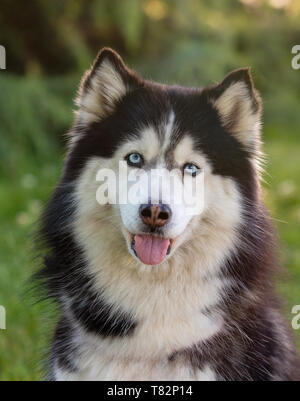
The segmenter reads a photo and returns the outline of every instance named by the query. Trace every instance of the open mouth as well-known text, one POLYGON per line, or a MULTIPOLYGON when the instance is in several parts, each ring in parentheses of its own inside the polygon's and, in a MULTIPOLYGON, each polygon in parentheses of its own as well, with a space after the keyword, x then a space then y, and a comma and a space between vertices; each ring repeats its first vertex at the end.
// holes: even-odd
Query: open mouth
POLYGON ((157 236, 149 234, 142 234, 132 235, 131 233, 131 248, 135 254, 140 260, 143 263, 147 265, 156 265, 161 263, 165 258, 171 252, 172 240, 157 236))

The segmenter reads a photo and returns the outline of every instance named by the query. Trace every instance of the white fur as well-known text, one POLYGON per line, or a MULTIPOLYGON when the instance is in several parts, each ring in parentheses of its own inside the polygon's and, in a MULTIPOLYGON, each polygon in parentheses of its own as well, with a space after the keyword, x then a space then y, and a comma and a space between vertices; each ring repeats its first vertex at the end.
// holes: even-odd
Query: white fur
MULTIPOLYGON (((221 265, 234 249, 238 241, 236 231, 241 221, 241 211, 239 193, 233 180, 212 174, 210 165, 203 155, 194 151, 193 142, 188 136, 178 144, 174 154, 176 162, 180 164, 190 161, 199 163, 206 171, 205 184, 205 209, 201 215, 192 217, 185 225, 175 242, 172 254, 158 266, 145 266, 132 256, 128 249, 130 238, 122 220, 119 206, 99 205, 96 200, 97 183, 95 178, 99 168, 108 167, 115 168, 128 151, 138 151, 150 158, 154 149, 159 153, 158 139, 154 139, 155 131, 149 128, 147 134, 151 136, 152 149, 148 148, 146 134, 142 135, 140 140, 125 142, 111 159, 94 158, 86 166, 77 183, 75 198, 78 212, 73 226, 76 239, 84 249, 90 274, 94 277, 94 286, 108 302, 113 305, 117 314, 119 308, 134 318, 139 323, 131 336, 120 338, 102 338, 86 333, 78 325, 75 337, 80 345, 79 373, 72 376, 81 380, 176 380, 196 380, 215 379, 215 374, 208 365, 203 371, 192 371, 180 360, 169 362, 168 357, 175 352, 199 344, 217 334, 223 326, 223 316, 217 312, 212 316, 208 316, 202 312, 206 308, 216 305, 233 283, 217 277, 221 265)), ((64 373, 57 370, 57 378, 65 379, 64 373)))
POLYGON ((161 151, 162 154, 167 150, 169 146, 171 141, 171 137, 173 132, 175 119, 175 114, 173 110, 171 110, 169 117, 168 122, 164 130, 164 139, 161 151))

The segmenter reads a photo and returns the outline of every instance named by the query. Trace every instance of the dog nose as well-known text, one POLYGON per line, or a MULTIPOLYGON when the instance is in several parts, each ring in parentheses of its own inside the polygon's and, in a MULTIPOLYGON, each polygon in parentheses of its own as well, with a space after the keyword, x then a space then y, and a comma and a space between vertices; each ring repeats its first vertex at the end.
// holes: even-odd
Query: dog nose
POLYGON ((169 206, 162 204, 144 204, 140 206, 139 213, 141 218, 144 223, 152 228, 161 227, 165 225, 170 219, 171 215, 171 210, 169 206))

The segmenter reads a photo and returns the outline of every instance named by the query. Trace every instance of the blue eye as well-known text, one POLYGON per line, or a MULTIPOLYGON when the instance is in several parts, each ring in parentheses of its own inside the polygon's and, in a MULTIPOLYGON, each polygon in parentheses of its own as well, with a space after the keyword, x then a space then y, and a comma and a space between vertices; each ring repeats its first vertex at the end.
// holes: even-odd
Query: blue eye
POLYGON ((138 153, 130 153, 126 158, 128 165, 136 167, 141 167, 143 163, 143 157, 138 153))
POLYGON ((183 169, 185 174, 186 173, 187 173, 193 176, 194 178, 199 170, 199 166, 198 168, 195 164, 190 163, 186 163, 188 164, 185 164, 183 169))

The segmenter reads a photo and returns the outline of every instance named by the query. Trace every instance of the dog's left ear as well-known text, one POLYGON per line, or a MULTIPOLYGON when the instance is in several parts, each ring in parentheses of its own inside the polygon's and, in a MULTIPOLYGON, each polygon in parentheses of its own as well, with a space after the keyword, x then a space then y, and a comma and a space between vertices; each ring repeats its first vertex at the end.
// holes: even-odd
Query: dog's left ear
POLYGON ((260 140, 261 112, 262 109, 260 96, 254 87, 250 71, 250 68, 236 70, 227 75, 222 82, 211 90, 210 98, 213 105, 217 110, 222 123, 227 130, 232 135, 249 150, 255 150, 259 146, 260 140))
POLYGON ((93 64, 90 70, 86 72, 82 79, 77 98, 76 103, 79 107, 78 115, 81 122, 88 123, 96 121, 106 117, 114 111, 118 103, 125 95, 139 86, 141 81, 134 72, 127 68, 120 56, 114 50, 105 48, 100 51, 93 64))

